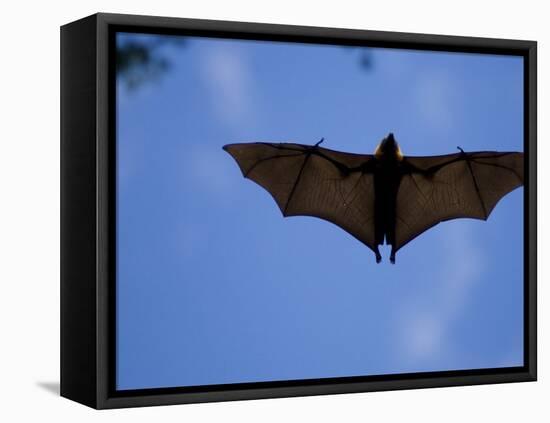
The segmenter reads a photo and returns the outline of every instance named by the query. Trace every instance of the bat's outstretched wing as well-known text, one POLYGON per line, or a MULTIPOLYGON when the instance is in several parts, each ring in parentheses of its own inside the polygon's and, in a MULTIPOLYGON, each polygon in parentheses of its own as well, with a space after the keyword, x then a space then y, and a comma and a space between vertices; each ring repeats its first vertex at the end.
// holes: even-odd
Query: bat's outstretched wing
POLYGON ((422 233, 440 222, 457 218, 472 218, 486 220, 493 209, 502 197, 524 183, 524 160, 523 153, 511 152, 491 152, 460 153, 440 156, 416 157, 405 157, 403 161, 404 172, 399 188, 397 198, 395 241, 395 252, 422 233))
POLYGON ((286 143, 241 143, 227 145, 223 147, 237 162, 244 176, 260 185, 272 195, 284 216, 314 216, 335 224, 375 251, 374 192, 373 173, 368 171, 368 164, 373 156, 339 152, 315 146, 286 143))

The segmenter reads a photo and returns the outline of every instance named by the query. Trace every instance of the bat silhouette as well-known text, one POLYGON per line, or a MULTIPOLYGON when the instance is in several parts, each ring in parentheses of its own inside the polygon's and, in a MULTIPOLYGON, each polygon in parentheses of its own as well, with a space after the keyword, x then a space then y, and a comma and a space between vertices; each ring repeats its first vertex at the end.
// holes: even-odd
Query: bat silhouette
POLYGON ((502 197, 523 184, 524 164, 523 153, 486 151, 465 153, 459 146, 460 153, 437 156, 403 156, 394 135, 391 133, 380 142, 373 155, 346 153, 320 147, 323 139, 313 146, 293 143, 246 143, 230 144, 223 147, 236 161, 245 177, 257 183, 270 193, 285 216, 313 216, 332 222, 359 240, 375 253, 377 264, 382 260, 378 246, 385 243, 391 245, 390 262, 395 263, 396 252, 425 231, 443 221, 459 218, 471 218, 485 220, 502 197))

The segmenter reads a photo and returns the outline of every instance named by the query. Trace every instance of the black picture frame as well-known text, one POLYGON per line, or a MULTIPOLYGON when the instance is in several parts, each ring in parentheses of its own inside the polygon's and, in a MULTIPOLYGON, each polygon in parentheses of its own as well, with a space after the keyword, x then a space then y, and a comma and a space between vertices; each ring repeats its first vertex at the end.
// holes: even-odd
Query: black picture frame
POLYGON ((536 304, 536 138, 537 134, 536 41, 527 41, 358 30, 174 18, 97 13, 61 27, 61 396, 98 409, 344 393, 512 382, 533 381, 537 378, 536 304), (417 49, 424 50, 521 55, 524 59, 524 147, 526 167, 524 205, 524 366, 518 367, 289 381, 116 391, 114 382, 115 370, 115 209, 114 175, 115 171, 115 78, 114 35, 117 30, 161 34, 201 35, 214 37, 417 49))

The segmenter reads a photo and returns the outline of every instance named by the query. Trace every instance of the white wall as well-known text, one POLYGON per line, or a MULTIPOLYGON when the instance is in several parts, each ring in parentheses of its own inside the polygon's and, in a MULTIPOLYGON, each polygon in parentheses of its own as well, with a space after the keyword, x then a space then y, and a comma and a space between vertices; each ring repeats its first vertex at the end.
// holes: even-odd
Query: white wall
POLYGON ((2 105, 0 171, 2 202, 0 209, 0 265, 2 293, 0 297, 0 330, 2 341, 0 365, 0 415, 3 421, 59 420, 158 421, 297 421, 302 419, 324 421, 396 421, 449 422, 518 420, 543 421, 550 415, 544 390, 549 388, 547 379, 550 371, 544 356, 548 350, 549 302, 545 297, 549 268, 545 261, 550 259, 546 243, 550 229, 543 219, 549 212, 549 196, 545 186, 549 181, 550 170, 540 159, 539 182, 539 382, 531 383, 253 401, 96 412, 56 396, 52 392, 58 382, 59 246, 59 25, 99 11, 339 27, 538 40, 539 47, 539 158, 548 157, 549 117, 550 33, 543 1, 429 1, 425 0, 309 2, 293 0, 248 1, 244 0, 216 1, 121 0, 116 2, 103 0, 85 1, 32 2, 22 1, 3 4, 2 16, 0 100, 2 105))

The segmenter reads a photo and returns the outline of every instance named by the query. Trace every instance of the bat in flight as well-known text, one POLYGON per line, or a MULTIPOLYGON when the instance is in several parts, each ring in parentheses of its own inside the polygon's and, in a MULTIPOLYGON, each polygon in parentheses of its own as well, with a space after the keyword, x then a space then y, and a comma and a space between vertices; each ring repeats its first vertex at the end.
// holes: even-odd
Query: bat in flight
POLYGON ((332 222, 356 238, 374 252, 377 264, 382 260, 378 246, 385 243, 391 245, 390 262, 395 263, 396 252, 425 231, 443 221, 459 218, 471 218, 485 220, 502 197, 523 184, 524 166, 523 152, 465 152, 459 147, 459 153, 436 156, 403 156, 392 132, 381 142, 372 155, 346 153, 320 147, 323 139, 314 145, 263 142, 228 144, 223 147, 236 161, 245 177, 257 183, 270 193, 285 216, 313 216, 332 222))

